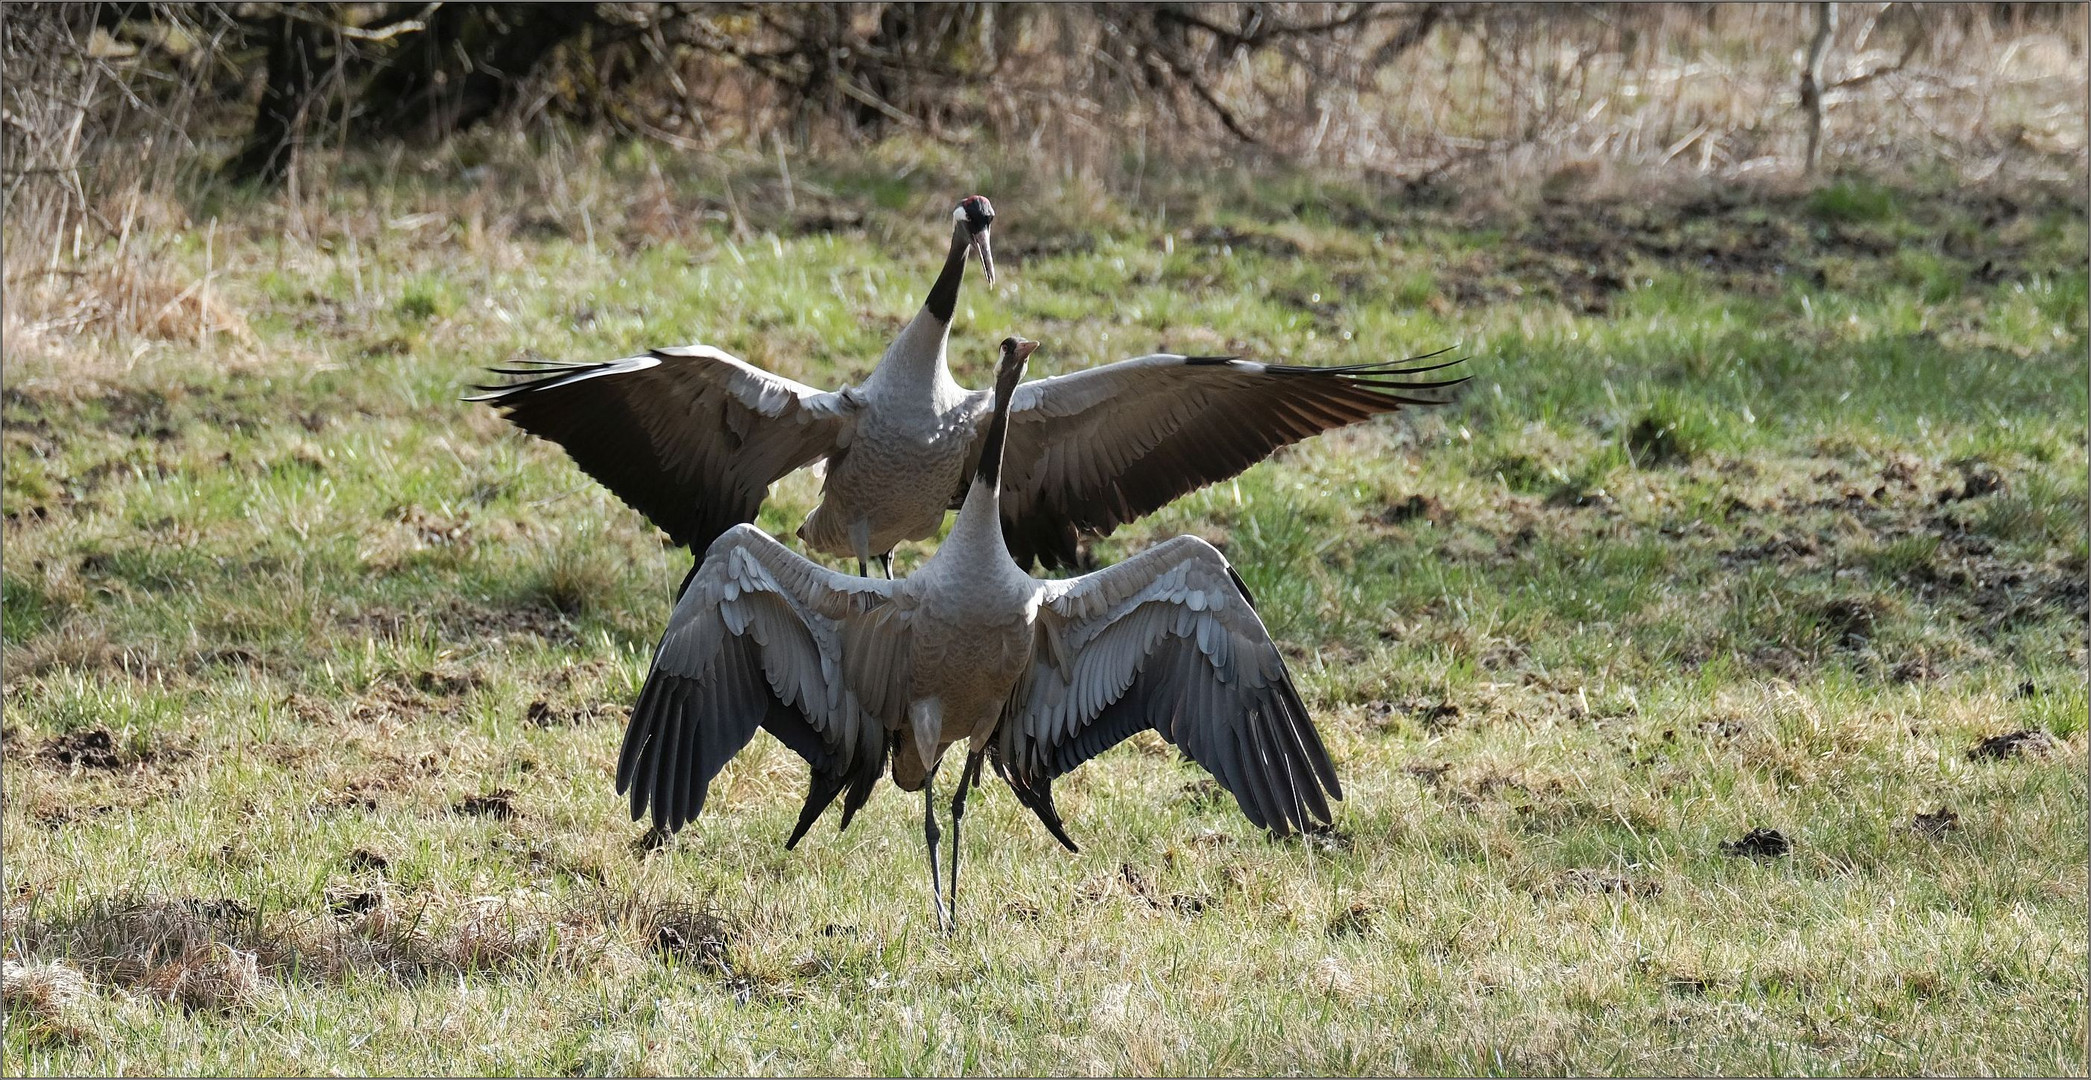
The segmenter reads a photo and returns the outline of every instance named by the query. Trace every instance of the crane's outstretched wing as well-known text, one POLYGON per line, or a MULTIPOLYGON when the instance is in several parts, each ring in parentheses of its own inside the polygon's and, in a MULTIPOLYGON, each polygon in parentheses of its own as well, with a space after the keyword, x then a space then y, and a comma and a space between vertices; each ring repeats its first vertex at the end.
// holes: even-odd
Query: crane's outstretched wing
POLYGON ((701 813, 710 782, 762 726, 812 765, 812 784, 805 808, 786 846, 793 846, 845 786, 843 827, 868 797, 884 763, 885 731, 866 717, 841 676, 843 626, 852 616, 886 603, 894 583, 838 574, 793 553, 758 528, 744 522, 713 541, 670 617, 625 734, 616 774, 617 792, 630 792, 634 821, 651 806, 655 824, 670 833, 701 813))
POLYGON ((1200 539, 1182 535, 1101 572, 1048 585, 1028 691, 1003 719, 995 766, 1053 833, 1073 850, 1051 801, 1050 782, 1141 729, 1152 729, 1214 775, 1253 823, 1281 835, 1323 826, 1332 820, 1327 798, 1342 798, 1332 764, 1283 663, 1237 575, 1218 550, 1200 539))
POLYGON ((489 392, 470 398, 502 409, 506 418, 523 429, 560 445, 584 471, 665 531, 674 542, 701 554, 724 530, 755 518, 770 483, 847 442, 854 404, 845 392, 826 392, 762 370, 711 346, 672 347, 601 364, 552 364, 490 369, 521 381, 476 387, 489 392))
POLYGON ((1427 392, 1455 386, 1466 379, 1419 380, 1414 377, 1459 363, 1418 364, 1441 353, 1405 361, 1320 368, 1259 363, 1232 358, 1154 354, 1019 385, 1012 404, 1002 506, 1005 536, 1014 559, 1027 569, 1035 559, 1051 569, 1076 564, 1078 532, 1103 535, 1205 485, 1236 475, 1284 445, 1406 406, 1444 403, 1427 392))

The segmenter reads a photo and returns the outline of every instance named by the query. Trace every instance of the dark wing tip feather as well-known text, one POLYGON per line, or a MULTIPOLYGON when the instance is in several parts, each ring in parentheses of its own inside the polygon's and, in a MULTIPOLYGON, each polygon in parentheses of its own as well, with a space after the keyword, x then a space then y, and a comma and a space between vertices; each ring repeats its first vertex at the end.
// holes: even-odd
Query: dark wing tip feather
POLYGON ((1230 580, 1253 611, 1257 610, 1257 603, 1251 591, 1234 567, 1229 563, 1226 568, 1230 580))
POLYGON ((844 777, 824 775, 816 769, 812 777, 808 796, 795 826, 785 843, 786 850, 793 850, 838 794, 845 788, 844 777))
POLYGON ((527 368, 508 366, 490 366, 485 369, 490 374, 504 377, 512 381, 496 383, 473 383, 470 388, 485 393, 465 398, 469 401, 484 401, 496 407, 513 407, 512 400, 549 387, 569 377, 602 369, 610 365, 601 363, 574 364, 545 361, 518 361, 537 365, 527 368))
POLYGON ((1072 853, 1079 853, 1080 848, 1067 833, 1052 796, 1050 776, 1031 776, 1011 767, 998 755, 993 759, 996 772, 1002 776, 1022 804, 1033 812, 1053 837, 1072 853))
POLYGON ((1372 376, 1351 376, 1344 379, 1347 384, 1378 388, 1402 390, 1428 390, 1457 386, 1472 380, 1473 376, 1463 376, 1459 378, 1424 382, 1418 382, 1372 376))
POLYGON ((1466 361, 1468 357, 1462 356, 1434 364, 1423 364, 1419 362, 1434 359, 1452 350, 1447 348, 1398 360, 1370 361, 1356 364, 1324 366, 1271 363, 1264 365, 1273 374, 1290 375, 1366 375, 1387 376, 1420 374, 1455 366, 1466 361))

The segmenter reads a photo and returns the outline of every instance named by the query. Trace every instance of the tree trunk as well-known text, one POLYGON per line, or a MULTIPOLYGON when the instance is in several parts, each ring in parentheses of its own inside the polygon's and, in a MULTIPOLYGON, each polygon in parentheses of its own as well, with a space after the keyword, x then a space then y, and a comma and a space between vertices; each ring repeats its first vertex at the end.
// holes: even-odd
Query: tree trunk
POLYGON ((324 27, 332 24, 328 4, 284 5, 267 23, 266 86, 250 133, 241 150, 225 165, 225 172, 234 179, 276 184, 288 173, 323 79, 320 53, 328 35, 324 27))
POLYGON ((1823 131, 1823 72, 1829 42, 1835 31, 1837 16, 1835 3, 1816 3, 1817 25, 1809 46, 1800 85, 1800 104, 1807 116, 1809 126, 1803 173, 1811 175, 1816 171, 1823 131))
POLYGON ((557 48, 598 21, 593 4, 534 4, 450 3, 436 9, 410 44, 381 68, 365 88, 359 126, 377 134, 409 134, 434 139, 473 126, 509 104, 525 78, 557 48))

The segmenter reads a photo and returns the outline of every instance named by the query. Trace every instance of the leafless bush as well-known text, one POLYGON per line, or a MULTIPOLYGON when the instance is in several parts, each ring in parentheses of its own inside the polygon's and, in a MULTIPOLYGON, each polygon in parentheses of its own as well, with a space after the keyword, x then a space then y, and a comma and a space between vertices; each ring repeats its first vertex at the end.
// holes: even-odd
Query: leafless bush
POLYGON ((5 140, 0 140, 0 186, 4 186, 10 284, 18 267, 51 268, 86 245, 110 238, 126 242, 137 225, 166 225, 162 217, 180 212, 154 200, 170 196, 181 169, 194 169, 206 152, 197 123, 210 94, 221 92, 234 24, 215 8, 201 5, 134 5, 142 18, 125 22, 127 41, 110 32, 116 5, 14 4, 0 23, 0 103, 4 103, 5 140))
POLYGON ((210 167, 207 116, 240 110, 224 84, 234 23, 215 8, 191 5, 139 5, 122 38, 111 32, 115 5, 22 4, 11 7, 0 24, 0 125, 0 194, 4 194, 6 333, 11 354, 78 333, 107 329, 145 338, 199 340, 220 333, 245 341, 247 326, 211 290, 209 280, 172 279, 145 248, 166 243, 189 223, 178 193, 183 182, 210 167))
MULTIPOLYGON (((982 147, 1064 174, 1112 178, 1144 158, 1360 169, 1403 179, 1577 176, 1613 168, 1713 176, 1799 171, 1817 133, 1825 166, 1945 164, 1963 176, 2079 181, 2084 169, 2086 8, 2059 4, 1838 4, 1834 21, 1817 5, 1210 4, 1114 5, 631 3, 527 9, 488 4, 284 4, 15 5, 0 32, 8 133, 4 163, 9 286, 106 243, 122 251, 142 227, 181 219, 180 183, 211 172, 320 185, 333 154, 377 140, 435 140, 489 122, 564 140, 578 126, 692 151, 847 152, 888 134, 982 147)), ((161 322, 163 302, 115 318, 127 326, 161 322)), ((187 325, 212 326, 200 307, 187 325)))

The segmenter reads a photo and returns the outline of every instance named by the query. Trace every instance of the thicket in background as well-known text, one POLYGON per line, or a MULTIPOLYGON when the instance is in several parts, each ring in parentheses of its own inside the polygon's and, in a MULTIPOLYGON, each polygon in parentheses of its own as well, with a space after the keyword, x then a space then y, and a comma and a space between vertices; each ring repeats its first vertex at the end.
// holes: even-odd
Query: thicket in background
MULTIPOLYGON (((1129 160, 1249 166, 1271 162, 1352 171, 1451 190, 1570 189, 1602 174, 1737 177, 1853 167, 1947 169, 1966 180, 2084 185, 2086 7, 2063 4, 1574 5, 1297 3, 1112 5, 872 4, 101 4, 11 4, 0 15, 8 309, 54 285, 61 265, 113 242, 118 267, 143 217, 182 216, 181 186, 226 180, 285 186, 293 202, 347 153, 377 146, 439 148, 454 134, 492 125, 544 144, 584 130, 729 158, 844 151, 892 135, 1000 149, 1031 167, 1122 184, 1129 160)), ((147 323, 183 306, 209 325, 208 296, 131 283, 89 317, 147 323)))

